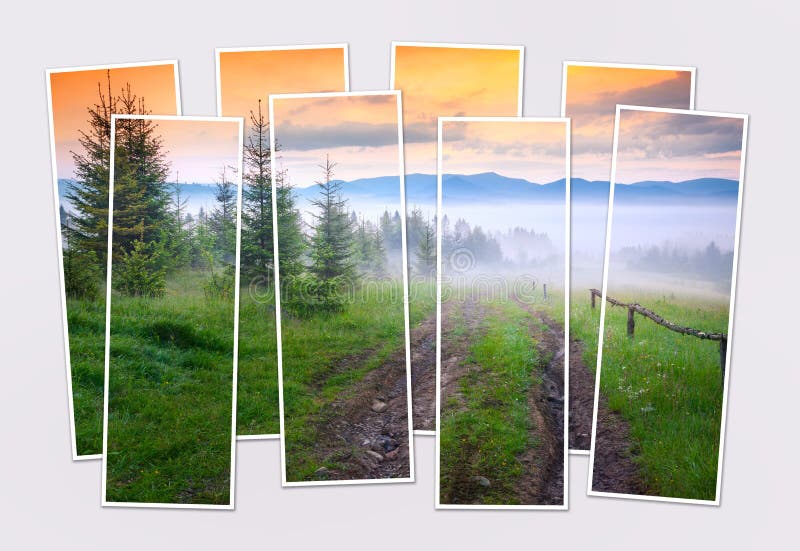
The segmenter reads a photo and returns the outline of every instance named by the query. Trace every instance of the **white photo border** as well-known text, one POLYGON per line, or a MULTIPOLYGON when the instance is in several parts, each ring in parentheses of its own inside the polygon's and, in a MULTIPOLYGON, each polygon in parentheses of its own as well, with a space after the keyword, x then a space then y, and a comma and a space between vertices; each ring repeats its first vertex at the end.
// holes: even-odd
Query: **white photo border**
POLYGON ((434 500, 436 509, 489 510, 557 510, 564 511, 569 509, 569 456, 568 441, 569 379, 569 328, 570 218, 571 178, 570 171, 571 119, 562 117, 438 117, 437 146, 437 256, 436 279, 436 307, 437 311, 436 328, 436 408, 435 455, 434 500), (441 330, 442 226, 442 136, 443 124, 449 122, 470 122, 537 123, 560 123, 565 125, 565 233, 564 343, 564 410, 562 431, 563 455, 563 503, 559 505, 466 505, 442 504, 440 498, 440 438, 441 394, 441 330))
POLYGON ((241 238, 243 140, 244 119, 239 117, 175 116, 145 115, 115 115, 112 118, 111 130, 109 186, 109 202, 107 272, 106 291, 105 348, 104 401, 102 470, 101 489, 101 507, 138 508, 168 508, 230 510, 235 509, 236 467, 236 447, 238 356, 238 335, 241 238), (111 252, 113 241, 113 207, 115 127, 117 119, 132 119, 136 120, 235 123, 239 125, 238 163, 236 179, 237 187, 236 240, 234 294, 234 319, 232 377, 231 453, 230 488, 230 503, 222 505, 208 504, 182 504, 135 502, 113 502, 107 500, 107 453, 110 361, 111 292, 112 264, 111 252))
MULTIPOLYGON (((521 117, 523 113, 525 61, 525 45, 505 45, 483 44, 455 43, 433 42, 391 41, 391 48, 390 73, 390 89, 396 89, 395 80, 396 58, 396 51, 398 46, 405 47, 444 48, 486 50, 498 50, 519 51, 518 81, 517 102, 517 117, 521 117)), ((415 436, 436 436, 436 430, 424 430, 421 429, 412 431, 415 436)))
MULTIPOLYGON (((615 69, 646 70, 676 71, 689 72, 691 76, 689 106, 689 110, 694 110, 695 106, 696 84, 696 67, 690 66, 679 66, 625 63, 591 62, 583 61, 563 61, 562 66, 562 81, 560 113, 562 117, 566 117, 566 106, 568 75, 568 71, 569 67, 591 67, 615 69)), ((570 455, 590 455, 591 448, 587 450, 581 449, 570 449, 570 455)), ((571 285, 570 288, 568 292, 571 292, 571 285)))
POLYGON ((735 300, 738 264, 742 207, 745 178, 746 155, 749 115, 741 114, 637 106, 618 104, 616 108, 608 214, 606 228, 606 241, 602 290, 593 415, 592 442, 589 460, 589 469, 587 481, 587 496, 703 505, 710 506, 719 506, 721 502, 721 491, 729 380, 730 363, 732 351, 735 300), (621 110, 679 114, 734 119, 743 119, 742 141, 739 174, 739 183, 732 268, 728 321, 728 342, 724 375, 722 411, 721 413, 715 500, 706 500, 607 492, 601 492, 592 490, 598 403, 602 364, 602 358, 610 250, 610 241, 612 226, 614 192, 616 177, 620 114, 621 110))
MULTIPOLYGON (((221 63, 221 53, 256 52, 283 51, 342 49, 344 56, 344 92, 350 92, 349 43, 333 43, 331 44, 291 45, 252 47, 221 47, 215 48, 216 109, 218 116, 223 116, 222 102, 221 63)), ((237 440, 241 441, 252 440, 276 440, 280 438, 280 433, 268 433, 266 434, 257 434, 237 435, 237 440)))
MULTIPOLYGON (((274 231, 274 254, 276 317, 280 419, 281 476, 282 487, 361 485, 375 484, 406 483, 415 482, 415 472, 410 359, 410 336, 408 282, 406 225, 405 216, 401 216, 402 269, 403 285, 404 326, 408 436, 409 458, 409 477, 380 479, 306 481, 288 482, 286 476, 284 414, 282 346, 278 233, 274 231)), ((276 159, 274 102, 278 100, 370 96, 395 96, 397 105, 398 143, 398 172, 400 184, 400 207, 405 212, 405 192, 402 105, 401 92, 396 90, 376 91, 286 94, 273 94, 269 96, 270 134, 270 145, 272 158, 276 159)), ((277 228, 277 209, 276 184, 273 170, 272 193, 273 227, 277 228)))
POLYGON ((181 102, 179 66, 177 59, 166 60, 83 66, 59 68, 49 68, 45 70, 46 90, 48 109, 49 131, 54 208, 58 255, 59 283, 61 303, 62 325, 67 383, 72 461, 98 460, 102 459, 102 454, 78 454, 75 421, 69 334, 63 263, 63 250, 60 215, 60 199, 58 189, 58 166, 56 152, 52 90, 52 81, 51 76, 55 74, 101 70, 108 70, 167 65, 173 65, 176 100, 176 113, 179 117, 182 113, 181 102))

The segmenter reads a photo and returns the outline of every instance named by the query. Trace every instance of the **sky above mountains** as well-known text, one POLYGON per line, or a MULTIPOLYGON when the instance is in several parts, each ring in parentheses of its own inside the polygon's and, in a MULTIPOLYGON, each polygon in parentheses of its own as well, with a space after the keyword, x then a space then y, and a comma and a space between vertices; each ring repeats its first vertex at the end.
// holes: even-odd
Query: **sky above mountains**
POLYGON ((71 152, 83 153, 83 149, 79 142, 82 133, 90 131, 88 110, 101 103, 108 103, 109 87, 111 96, 119 96, 129 84, 132 95, 144 100, 146 109, 154 114, 176 115, 179 104, 176 87, 177 65, 170 63, 119 68, 54 72, 50 74, 52 102, 53 132, 58 178, 73 178, 75 168, 71 152), (101 101, 101 94, 106 99, 101 101))
POLYGON ((291 185, 300 188, 311 186, 323 177, 322 167, 328 158, 335 164, 334 178, 347 181, 378 176, 397 176, 401 173, 398 101, 398 93, 381 93, 379 94, 325 95, 313 97, 273 97, 273 132, 280 149, 274 162, 274 169, 285 170, 291 185))
POLYGON ((567 125, 564 121, 547 121, 519 119, 506 119, 493 121, 442 121, 442 169, 443 173, 470 174, 489 172, 501 166, 503 176, 521 178, 533 182, 549 182, 566 177, 567 125))
POLYGON ((623 108, 620 113, 617 162, 615 182, 630 183, 646 180, 658 180, 679 181, 701 178, 722 178, 738 180, 740 172, 741 152, 743 144, 744 119, 737 117, 711 116, 693 113, 643 111, 623 108))
POLYGON ((593 66, 569 64, 565 76, 566 82, 564 114, 572 120, 572 177, 606 181, 610 178, 616 105, 623 104, 690 109, 693 92, 691 71, 659 68, 644 69, 633 66, 593 66))

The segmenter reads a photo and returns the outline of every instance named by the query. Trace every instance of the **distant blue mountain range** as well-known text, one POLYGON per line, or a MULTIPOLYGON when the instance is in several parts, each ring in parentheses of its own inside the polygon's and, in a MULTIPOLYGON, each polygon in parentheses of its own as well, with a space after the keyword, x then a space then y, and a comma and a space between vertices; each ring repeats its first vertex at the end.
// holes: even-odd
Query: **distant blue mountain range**
MULTIPOLYGON (((488 203, 515 201, 520 202, 536 201, 559 202, 565 192, 565 179, 539 184, 522 179, 506 177, 493 172, 468 175, 445 174, 443 178, 444 199, 455 203, 480 201, 488 203)), ((738 181, 716 178, 703 178, 680 182, 658 181, 646 181, 616 186, 615 195, 617 201, 632 204, 695 204, 736 202, 738 197, 738 181)), ((374 203, 396 203, 400 180, 395 175, 340 182, 345 196, 353 200, 374 203)), ((435 174, 410 174, 405 177, 407 203, 435 203, 437 182, 435 174)), ((608 199, 609 181, 590 181, 574 177, 571 181, 572 202, 606 203, 608 199)), ((189 200, 189 211, 195 211, 201 206, 207 209, 214 207, 215 184, 187 183, 181 185, 181 190, 189 200)), ((319 195, 319 186, 295 188, 295 195, 300 199, 312 199, 319 195)), ((59 190, 62 197, 68 180, 59 180, 59 190)))
MULTIPOLYGON (((517 178, 511 178, 490 172, 470 175, 447 174, 443 176, 443 196, 445 200, 472 202, 478 199, 486 202, 525 201, 560 201, 565 191, 565 179, 540 184, 517 178)), ((658 181, 645 181, 627 185, 618 185, 615 191, 616 199, 629 203, 694 203, 736 201, 738 197, 738 181, 715 178, 704 178, 680 182, 658 181)), ((396 196, 399 180, 395 177, 379 177, 342 182, 342 189, 346 196, 376 201, 396 196)), ((436 175, 423 174, 409 174, 405 179, 408 202, 436 202, 436 175)), ((608 202, 609 181, 590 181, 575 177, 571 181, 572 200, 578 202, 608 202)), ((319 194, 318 186, 294 189, 298 197, 311 198, 319 194)))
MULTIPOLYGON (((194 215, 198 213, 201 207, 208 212, 215 207, 215 201, 216 185, 212 183, 182 183, 180 186, 182 197, 187 200, 186 211, 194 215)), ((59 179, 58 183, 60 203, 68 210, 72 210, 66 200, 66 194, 68 190, 68 186, 75 181, 68 179, 59 179)))

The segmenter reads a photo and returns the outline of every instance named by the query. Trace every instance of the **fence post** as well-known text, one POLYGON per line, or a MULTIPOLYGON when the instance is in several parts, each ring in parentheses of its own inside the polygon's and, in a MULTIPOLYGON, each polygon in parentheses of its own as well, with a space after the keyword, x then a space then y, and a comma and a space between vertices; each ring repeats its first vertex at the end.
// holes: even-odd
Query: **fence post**
POLYGON ((630 338, 634 336, 634 331, 635 325, 634 318, 635 310, 629 307, 628 309, 627 330, 627 334, 630 338))
POLYGON ((543 297, 546 301, 547 297, 547 285, 545 284, 543 284, 543 293, 544 297, 543 297))
POLYGON ((591 308, 594 309, 595 309, 596 306, 595 301, 595 294, 593 289, 590 290, 591 304, 591 308))
POLYGON ((723 337, 720 341, 719 346, 720 360, 721 376, 724 385, 727 354, 727 338, 723 337))

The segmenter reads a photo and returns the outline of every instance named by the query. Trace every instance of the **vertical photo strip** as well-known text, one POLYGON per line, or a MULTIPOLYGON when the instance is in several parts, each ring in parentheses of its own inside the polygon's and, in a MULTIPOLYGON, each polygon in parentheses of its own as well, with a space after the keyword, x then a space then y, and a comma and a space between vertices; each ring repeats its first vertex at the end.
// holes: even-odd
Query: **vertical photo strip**
POLYGON ((232 509, 234 504, 237 351, 243 122, 242 118, 170 117, 147 115, 113 115, 111 123, 111 158, 106 297, 105 410, 103 440, 103 506, 210 508, 232 509))
POLYGON ((592 290, 600 287, 602 279, 613 142, 614 120, 616 105, 621 104, 687 109, 694 108, 695 68, 689 67, 580 62, 569 62, 563 65, 561 116, 571 118, 571 157, 571 221, 570 358, 569 448, 571 453, 589 454, 593 416, 595 368, 599 325, 599 310, 592 307, 592 290))
POLYGON ((440 117, 438 134, 437 295, 437 361, 436 508, 449 509, 567 509, 567 449, 565 406, 568 402, 568 360, 569 120, 561 118, 477 117, 440 117))
POLYGON ((407 264, 401 97, 398 91, 378 92, 270 95, 272 157, 274 161, 272 196, 275 233, 275 296, 277 315, 281 426, 282 477, 284 486, 400 482, 413 482, 408 324, 407 264))
POLYGON ((61 305, 65 353, 72 455, 73 460, 100 459, 102 453, 104 364, 105 336, 104 331, 108 204, 111 117, 114 113, 180 115, 181 111, 177 61, 165 61, 53 69, 46 70, 50 133, 51 161, 60 277, 61 305))
POLYGON ((390 88, 402 91, 406 194, 406 212, 410 297, 412 389, 415 434, 434 435, 436 418, 436 312, 435 269, 437 262, 435 247, 436 238, 437 150, 437 116, 522 116, 522 104, 524 64, 524 46, 401 42, 392 42, 390 88))
POLYGON ((217 84, 217 115, 244 117, 245 130, 242 184, 242 242, 240 308, 239 320, 237 434, 239 440, 279 438, 279 416, 277 340, 275 324, 272 189, 271 175, 273 167, 270 147, 268 98, 270 94, 340 92, 349 92, 348 44, 314 45, 247 48, 220 48, 216 50, 217 84))
POLYGON ((592 289, 592 301, 600 314, 600 323, 592 450, 590 460, 590 495, 719 505, 726 405, 730 357, 748 116, 697 111, 618 105, 616 113, 603 290, 592 289))

